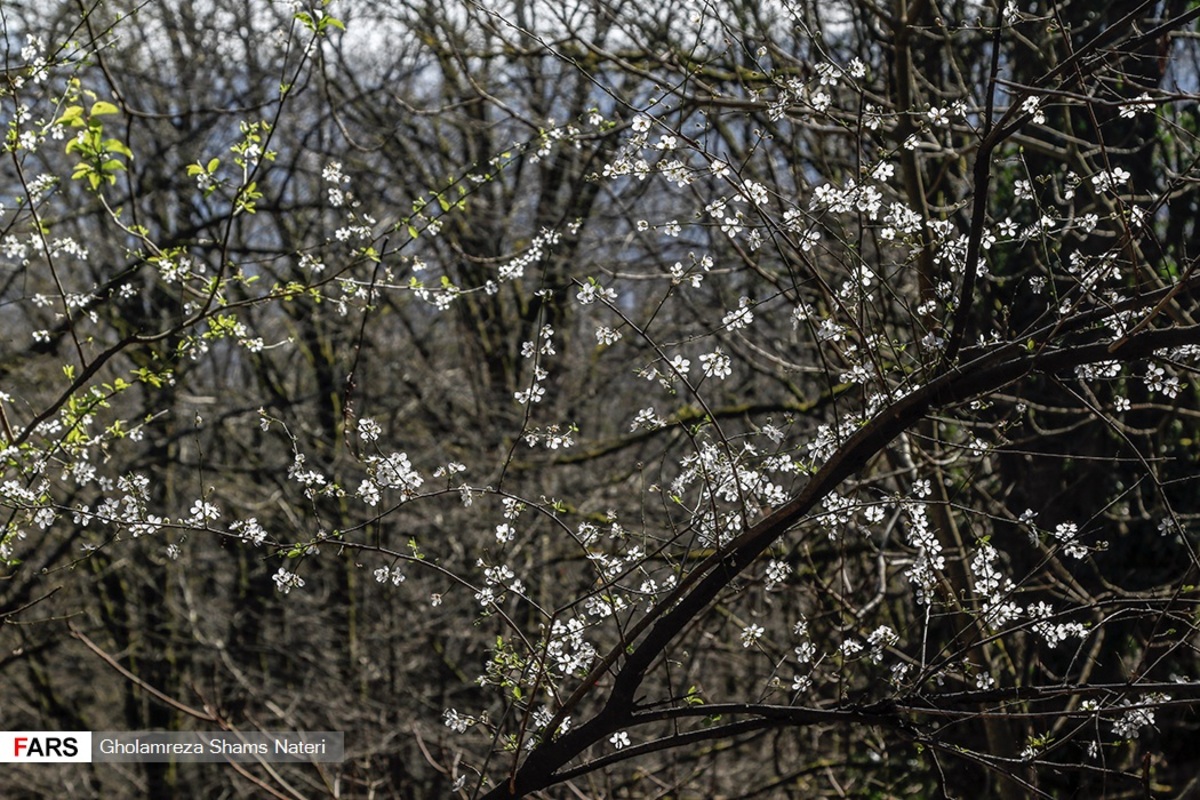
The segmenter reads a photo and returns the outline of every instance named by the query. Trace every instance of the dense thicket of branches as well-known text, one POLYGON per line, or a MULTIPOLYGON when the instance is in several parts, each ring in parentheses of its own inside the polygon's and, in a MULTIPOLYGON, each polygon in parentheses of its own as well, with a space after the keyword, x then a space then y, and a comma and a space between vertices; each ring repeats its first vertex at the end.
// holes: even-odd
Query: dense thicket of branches
POLYGON ((1196 5, 1185 0, 981 3, 965 0, 599 3, 163 0, 6 5, 0 102, 7 125, 0 224, 1 619, 6 729, 346 730, 344 765, 138 765, 12 769, 10 784, 31 796, 460 797, 1188 796, 1197 786, 1200 387, 1195 238, 1200 167, 1196 5))

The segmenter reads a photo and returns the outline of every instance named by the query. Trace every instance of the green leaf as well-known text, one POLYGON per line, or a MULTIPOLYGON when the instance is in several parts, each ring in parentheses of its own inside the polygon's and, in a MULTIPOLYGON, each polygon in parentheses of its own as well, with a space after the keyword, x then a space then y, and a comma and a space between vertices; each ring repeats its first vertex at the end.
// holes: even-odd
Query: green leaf
POLYGON ((82 115, 84 109, 80 106, 69 106, 64 111, 62 115, 56 120, 54 124, 70 125, 74 127, 78 127, 83 125, 82 115))
POLYGON ((114 153, 123 155, 129 158, 133 158, 133 153, 128 146, 119 140, 110 138, 105 140, 102 144, 102 148, 109 153, 114 153))
POLYGON ((119 113, 119 108, 115 105, 106 101, 96 101, 89 112, 89 116, 96 116, 116 114, 119 113))

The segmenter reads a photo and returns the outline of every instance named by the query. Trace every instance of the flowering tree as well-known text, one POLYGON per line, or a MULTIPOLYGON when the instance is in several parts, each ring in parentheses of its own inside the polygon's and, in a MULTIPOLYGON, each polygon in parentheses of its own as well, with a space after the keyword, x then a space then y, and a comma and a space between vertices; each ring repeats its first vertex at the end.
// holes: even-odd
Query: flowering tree
MULTIPOLYGON (((641 11, 618 4, 260 3, 164 1, 30 10, 5 18, 8 195, 0 232, 4 269, 4 557, 5 675, 23 698, 13 718, 28 726, 346 729, 351 750, 342 768, 246 768, 226 776, 145 764, 134 785, 150 797, 170 794, 183 780, 289 797, 318 793, 521 797, 569 784, 586 796, 706 795, 953 794, 980 785, 1003 797, 1181 792, 1192 776, 1197 492, 1197 100, 1194 8, 1181 1, 1112 3, 1104 11, 1031 2, 666 3, 641 11)), ((112 794, 111 776, 93 772, 89 791, 112 794)), ((31 787, 76 778, 26 773, 31 787)))

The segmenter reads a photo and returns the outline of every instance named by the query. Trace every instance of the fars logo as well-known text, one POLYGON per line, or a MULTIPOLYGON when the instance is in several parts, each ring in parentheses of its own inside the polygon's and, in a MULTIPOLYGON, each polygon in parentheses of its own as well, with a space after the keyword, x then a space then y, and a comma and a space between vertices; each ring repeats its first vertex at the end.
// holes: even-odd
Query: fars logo
POLYGON ((91 731, 85 731, 18 731, 0 733, 0 763, 33 762, 55 763, 68 762, 90 762, 92 754, 91 731))

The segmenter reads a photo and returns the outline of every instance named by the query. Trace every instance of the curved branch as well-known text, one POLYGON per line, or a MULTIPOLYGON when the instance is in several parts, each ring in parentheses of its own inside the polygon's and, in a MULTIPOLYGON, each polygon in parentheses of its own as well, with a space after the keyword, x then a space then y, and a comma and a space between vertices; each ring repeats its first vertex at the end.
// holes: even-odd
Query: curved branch
POLYGON ((1111 342, 1096 336, 1094 340, 1053 348, 1047 345, 1030 349, 1015 343, 1000 345, 897 399, 846 440, 791 501, 777 509, 697 566, 665 600, 661 601, 628 631, 628 639, 601 659, 547 727, 555 731, 563 716, 593 690, 602 676, 618 666, 608 699, 593 719, 534 750, 510 780, 487 795, 492 799, 521 797, 563 780, 562 767, 604 737, 634 721, 636 696, 651 665, 676 637, 745 569, 776 540, 800 523, 823 498, 876 457, 891 441, 936 410, 949 408, 1001 389, 1032 373, 1046 373, 1109 360, 1132 361, 1147 357, 1163 348, 1200 344, 1200 325, 1146 330, 1131 336, 1116 353, 1109 352, 1111 342))

